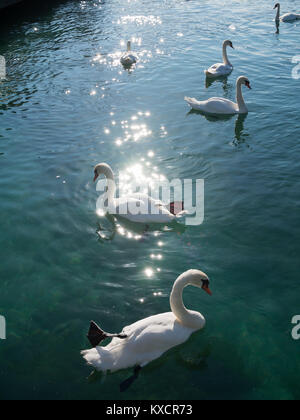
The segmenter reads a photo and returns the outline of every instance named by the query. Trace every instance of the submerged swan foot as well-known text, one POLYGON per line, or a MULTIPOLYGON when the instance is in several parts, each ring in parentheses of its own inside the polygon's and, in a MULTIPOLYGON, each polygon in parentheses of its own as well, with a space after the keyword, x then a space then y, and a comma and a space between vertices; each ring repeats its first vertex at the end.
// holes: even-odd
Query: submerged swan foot
POLYGON ((140 372, 142 368, 142 367, 138 365, 134 368, 134 372, 133 375, 120 384, 120 392, 124 392, 128 390, 133 383, 137 380, 140 372))
POLYGON ((89 332, 87 336, 90 342, 93 347, 97 347, 101 342, 108 338, 115 338, 126 339, 128 335, 122 334, 110 334, 105 332, 93 321, 91 321, 90 326, 89 332))

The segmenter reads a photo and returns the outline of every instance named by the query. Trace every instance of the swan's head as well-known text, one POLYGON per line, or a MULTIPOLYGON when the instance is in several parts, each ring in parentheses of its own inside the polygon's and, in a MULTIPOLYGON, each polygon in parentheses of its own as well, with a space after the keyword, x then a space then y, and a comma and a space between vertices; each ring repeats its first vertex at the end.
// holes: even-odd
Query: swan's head
POLYGON ((101 164, 96 165, 94 169, 94 183, 98 178, 98 177, 102 175, 106 176, 106 178, 113 178, 113 173, 111 168, 108 164, 104 163, 99 163, 101 164))
POLYGON ((242 84, 243 85, 245 85, 248 89, 252 89, 251 84, 250 86, 250 82, 248 78, 244 76, 241 76, 238 80, 238 82, 242 84))
POLYGON ((278 4, 275 4, 274 9, 279 8, 280 8, 280 3, 276 3, 278 4))
POLYGON ((210 281, 208 276, 203 272, 199 270, 190 270, 184 274, 186 275, 188 279, 188 284, 192 285, 192 286, 200 288, 205 291, 205 292, 211 296, 213 294, 212 293, 209 286, 210 285, 210 281))
POLYGON ((226 40, 225 42, 224 40, 224 45, 227 47, 228 46, 232 48, 233 50, 234 48, 232 41, 228 40, 226 40))

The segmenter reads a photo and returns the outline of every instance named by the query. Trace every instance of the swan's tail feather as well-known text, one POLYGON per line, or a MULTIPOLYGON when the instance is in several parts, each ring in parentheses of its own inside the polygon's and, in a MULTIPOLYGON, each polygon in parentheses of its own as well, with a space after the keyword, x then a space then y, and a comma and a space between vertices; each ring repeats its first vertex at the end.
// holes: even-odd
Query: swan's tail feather
POLYGON ((113 338, 115 337, 123 339, 127 338, 128 337, 124 334, 110 334, 105 332, 93 321, 91 321, 90 326, 89 332, 87 336, 90 342, 93 347, 97 347, 101 342, 108 338, 113 338))
POLYGON ((190 214, 188 211, 184 210, 182 211, 176 215, 177 220, 178 219, 181 219, 185 217, 190 214))
POLYGON ((192 108, 195 104, 196 106, 198 102, 195 98, 188 97, 185 97, 184 99, 192 108))
POLYGON ((88 366, 92 366, 97 372, 100 372, 105 373, 113 368, 113 365, 114 361, 109 352, 104 348, 106 347, 97 347, 99 348, 95 348, 87 350, 81 351, 81 354, 83 358, 86 362, 88 366))
POLYGON ((80 352, 80 353, 85 360, 86 362, 89 366, 93 366, 93 361, 91 359, 91 350, 84 350, 80 352))

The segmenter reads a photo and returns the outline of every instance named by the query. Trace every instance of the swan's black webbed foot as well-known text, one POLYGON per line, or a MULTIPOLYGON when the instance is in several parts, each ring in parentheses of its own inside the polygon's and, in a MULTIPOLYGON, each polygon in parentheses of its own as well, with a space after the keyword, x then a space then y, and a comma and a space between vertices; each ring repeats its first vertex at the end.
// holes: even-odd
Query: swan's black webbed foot
POLYGON ((134 372, 133 375, 120 384, 120 392, 124 392, 128 390, 133 383, 137 380, 140 372, 142 368, 141 366, 137 366, 134 368, 134 372))
POLYGON ((139 365, 135 367, 134 370, 134 374, 137 375, 139 374, 142 369, 143 368, 139 365))
POLYGON ((87 337, 89 340, 92 346, 94 347, 98 346, 101 342, 108 338, 112 338, 116 337, 122 339, 126 339, 128 335, 122 334, 110 334, 105 332, 93 321, 91 321, 90 326, 90 328, 87 337))

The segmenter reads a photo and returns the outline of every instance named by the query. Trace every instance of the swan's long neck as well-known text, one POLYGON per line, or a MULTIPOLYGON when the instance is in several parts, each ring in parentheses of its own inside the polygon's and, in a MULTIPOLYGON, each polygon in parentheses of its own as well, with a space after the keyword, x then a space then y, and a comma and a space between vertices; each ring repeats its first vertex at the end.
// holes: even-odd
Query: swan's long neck
POLYGON ((174 285, 170 298, 170 303, 172 312, 180 323, 184 326, 190 328, 198 329, 202 329, 205 324, 205 320, 200 313, 189 311, 185 306, 183 302, 183 292, 184 288, 190 284, 192 279, 192 274, 186 273, 180 276, 176 281, 174 285))
POLYGON ((248 111, 247 107, 244 100, 242 90, 242 80, 239 79, 237 82, 237 100, 238 108, 240 113, 247 113, 248 111))
POLYGON ((127 52, 130 52, 131 50, 131 44, 130 40, 127 44, 127 52))
POLYGON ((223 60, 225 65, 231 66, 231 64, 228 58, 227 51, 227 45, 225 42, 223 45, 223 60))
POLYGON ((278 5, 277 10, 276 21, 279 21, 280 19, 280 5, 278 5))
POLYGON ((116 187, 114 175, 112 170, 108 165, 103 171, 103 175, 106 177, 108 186, 107 195, 109 201, 112 202, 113 202, 114 199, 115 201, 116 187))

